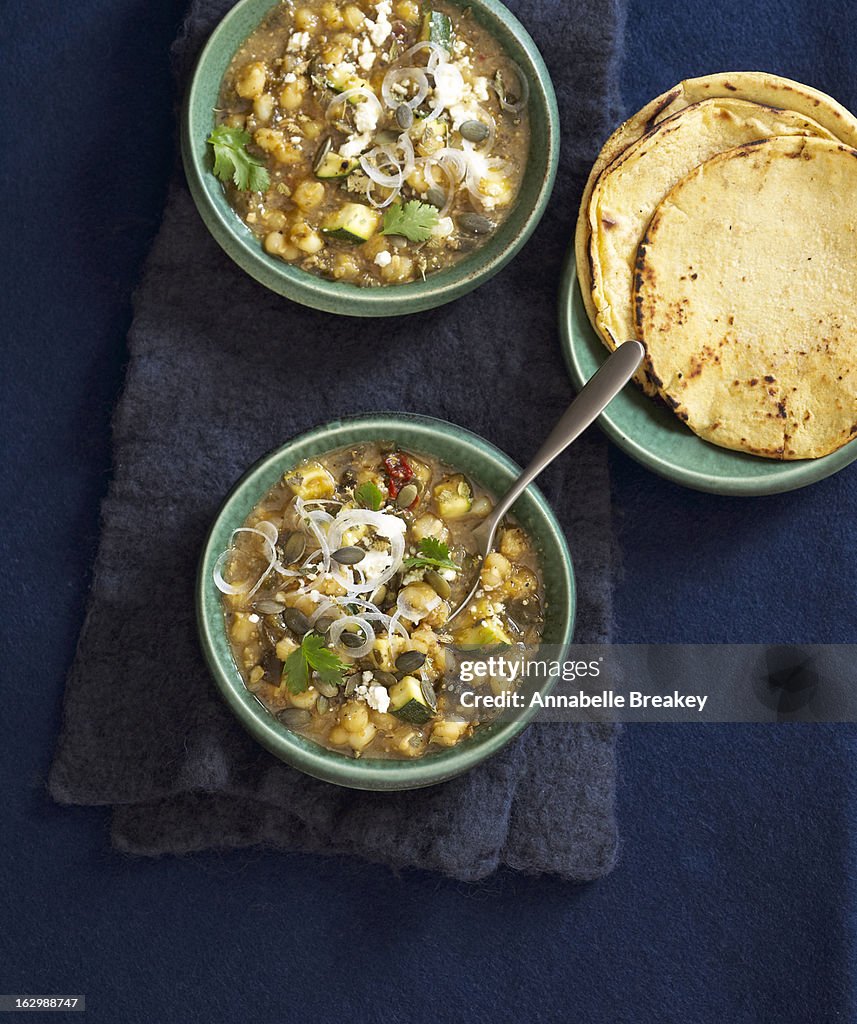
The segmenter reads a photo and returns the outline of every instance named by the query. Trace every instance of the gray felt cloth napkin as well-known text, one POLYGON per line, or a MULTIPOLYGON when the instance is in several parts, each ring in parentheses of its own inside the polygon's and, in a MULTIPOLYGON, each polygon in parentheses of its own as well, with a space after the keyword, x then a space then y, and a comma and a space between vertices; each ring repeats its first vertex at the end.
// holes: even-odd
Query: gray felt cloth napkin
MULTIPOLYGON (((344 790, 303 776, 260 749, 233 719, 208 677, 196 640, 192 586, 200 546, 225 492, 251 462, 299 431, 344 414, 389 408, 423 412, 458 422, 492 440, 520 462, 527 460, 572 396, 557 342, 556 307, 561 265, 587 168, 618 115, 614 68, 621 32, 619 0, 523 1, 512 5, 535 38, 554 78, 562 117, 562 164, 551 204, 536 234, 512 265, 474 294, 438 310, 396 319, 362 321, 314 312, 272 294, 240 271, 208 236, 179 173, 171 186, 164 219, 136 299, 126 384, 114 418, 115 472, 106 501, 90 606, 67 687, 64 724, 51 774, 50 791, 60 803, 112 805, 114 845, 120 850, 150 855, 256 844, 287 851, 353 854, 397 868, 418 866, 465 880, 481 879, 500 866, 586 881, 607 873, 615 859, 615 733, 605 725, 535 725, 482 767, 446 784, 412 793, 376 794, 344 790)), ((567 532, 579 581, 578 642, 608 639, 612 545, 606 442, 592 430, 540 480, 567 532)), ((227 8, 230 0, 196 0, 175 51, 180 77, 185 78, 200 45, 227 8)))

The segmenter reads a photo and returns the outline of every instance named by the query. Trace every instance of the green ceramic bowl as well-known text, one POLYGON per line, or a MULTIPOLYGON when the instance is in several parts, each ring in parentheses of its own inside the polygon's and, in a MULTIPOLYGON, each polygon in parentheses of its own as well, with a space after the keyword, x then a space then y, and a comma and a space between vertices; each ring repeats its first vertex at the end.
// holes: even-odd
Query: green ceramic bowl
MULTIPOLYGON (((646 396, 636 386, 628 386, 613 400, 597 421, 605 433, 632 458, 663 477, 697 490, 724 495, 749 496, 773 494, 801 488, 831 475, 857 459, 857 440, 821 459, 779 462, 719 447, 699 438, 664 406, 646 396)), ((567 260, 559 302, 559 326, 564 357, 575 386, 581 388, 609 354, 589 322, 580 291, 572 251, 567 260)))
POLYGON ((432 308, 461 297, 494 275, 520 251, 544 213, 553 185, 559 156, 559 122, 555 95, 547 69, 532 38, 507 8, 496 0, 451 0, 462 7, 469 7, 524 72, 530 84, 529 108, 531 140, 527 169, 516 206, 496 234, 471 255, 449 269, 430 276, 425 282, 368 289, 318 278, 265 253, 261 245, 228 204, 221 185, 213 175, 211 155, 205 141, 214 126, 214 113, 221 80, 235 51, 274 5, 273 0, 241 0, 218 25, 202 52, 186 95, 181 124, 181 150, 190 190, 206 226, 228 255, 256 280, 276 292, 305 305, 330 312, 358 316, 395 316, 432 308))
MULTIPOLYGON (((288 730, 246 689, 233 659, 226 634, 220 594, 211 579, 215 560, 228 544, 231 533, 284 472, 304 459, 356 442, 393 438, 404 447, 440 457, 495 493, 502 493, 521 471, 506 455, 477 435, 442 420, 396 412, 375 414, 335 421, 298 436, 256 463, 236 484, 221 507, 204 546, 200 564, 196 594, 199 633, 203 651, 218 688, 238 719, 254 738, 276 756, 311 776, 351 788, 374 790, 399 790, 429 786, 463 773, 498 751, 526 726, 528 719, 497 723, 478 729, 474 736, 455 747, 412 761, 350 758, 328 750, 288 730)), ((571 558, 561 529, 541 492, 531 485, 514 507, 514 513, 541 550, 547 601, 544 642, 564 648, 572 639, 575 605, 575 587, 571 558)), ((547 693, 557 681, 551 677, 540 687, 547 693)))

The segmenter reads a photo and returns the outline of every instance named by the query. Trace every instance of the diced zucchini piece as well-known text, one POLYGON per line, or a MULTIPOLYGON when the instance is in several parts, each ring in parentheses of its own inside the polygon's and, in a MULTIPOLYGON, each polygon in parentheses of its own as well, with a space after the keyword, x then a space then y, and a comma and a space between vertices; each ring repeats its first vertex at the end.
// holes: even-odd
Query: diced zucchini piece
POLYGON ((423 15, 420 36, 420 41, 429 41, 443 47, 448 53, 452 53, 453 41, 453 28, 451 19, 446 15, 438 11, 428 10, 423 15))
POLYGON ((389 688, 390 703, 389 711, 402 720, 415 725, 423 724, 433 717, 433 713, 427 702, 422 690, 421 682, 413 676, 407 675, 398 682, 389 688))
POLYGON ((304 462, 284 477, 286 483, 297 496, 307 500, 331 497, 335 490, 335 481, 331 474, 318 462, 304 462))
POLYGON ((330 237, 358 243, 365 242, 375 234, 381 222, 381 215, 375 210, 365 205, 354 203, 346 203, 338 210, 329 215, 322 224, 322 232, 330 237))
POLYGON ((359 160, 344 157, 337 153, 331 151, 325 157, 315 172, 316 177, 324 180, 345 178, 359 166, 359 160))
POLYGON ((497 617, 493 616, 480 624, 464 628, 456 632, 455 637, 456 644, 461 647, 471 648, 482 647, 489 647, 499 645, 512 645, 513 641, 505 630, 501 622, 497 617))
POLYGON ((434 499, 440 516, 444 519, 454 519, 468 514, 472 507, 472 488, 466 479, 460 474, 441 481, 434 489, 434 499))
MULTIPOLYGON (((328 86, 335 92, 340 93, 352 88, 363 87, 369 88, 369 84, 366 80, 355 74, 353 70, 347 66, 339 65, 330 70, 327 74, 325 80, 328 86)), ((352 102, 356 101, 359 97, 353 97, 352 102)))

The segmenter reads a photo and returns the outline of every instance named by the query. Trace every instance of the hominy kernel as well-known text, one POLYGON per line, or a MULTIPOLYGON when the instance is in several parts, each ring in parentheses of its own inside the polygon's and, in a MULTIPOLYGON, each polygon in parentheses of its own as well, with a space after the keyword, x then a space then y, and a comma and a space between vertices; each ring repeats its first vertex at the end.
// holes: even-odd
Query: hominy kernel
POLYGON ((273 111, 274 103, 274 97, 269 93, 263 93, 256 97, 253 103, 253 111, 257 119, 263 122, 270 120, 273 111))
POLYGON ((314 32, 318 25, 318 18, 309 8, 300 8, 295 12, 294 21, 296 28, 302 31, 314 32))
POLYGON ((400 0, 395 7, 395 12, 397 16, 405 22, 416 23, 419 19, 419 6, 412 0, 400 0))
POLYGON ((265 64, 261 62, 253 62, 245 67, 237 78, 235 88, 238 95, 245 99, 254 99, 263 93, 267 76, 267 70, 265 64))
POLYGON ((320 11, 328 28, 337 29, 343 25, 343 18, 336 4, 330 2, 322 4, 320 11))
POLYGON ((300 183, 294 190, 292 198, 295 203, 301 210, 306 211, 312 210, 316 208, 323 202, 325 194, 325 188, 322 182, 306 180, 300 183))
POLYGON ((352 4, 347 6, 344 11, 343 16, 345 23, 349 28, 355 31, 360 28, 365 20, 365 16, 358 6, 352 4))
POLYGON ((296 81, 286 84, 280 93, 279 100, 280 104, 284 109, 291 110, 296 110, 301 104, 307 88, 306 78, 298 78, 296 81))

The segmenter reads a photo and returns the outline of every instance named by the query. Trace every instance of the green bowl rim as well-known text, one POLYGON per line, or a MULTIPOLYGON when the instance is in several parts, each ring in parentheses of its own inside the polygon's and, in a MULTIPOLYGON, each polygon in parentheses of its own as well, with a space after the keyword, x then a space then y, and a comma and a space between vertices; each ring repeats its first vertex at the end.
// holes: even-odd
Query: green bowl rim
MULTIPOLYGON (((217 603, 218 617, 213 620, 206 607, 206 596, 214 596, 210 570, 221 549, 213 550, 214 537, 232 501, 260 471, 281 459, 286 451, 304 443, 324 439, 331 450, 341 446, 336 435, 358 428, 370 432, 366 437, 382 434, 388 422, 424 428, 427 433, 440 431, 467 442, 469 447, 501 469, 517 475, 521 468, 495 445, 470 430, 434 417, 391 410, 345 416, 306 430, 259 458, 233 485, 221 503, 209 529, 200 554, 195 585, 195 606, 199 639, 208 668, 227 705, 249 733, 271 753, 314 778, 351 788, 381 791, 420 788, 443 782, 471 769, 506 746, 533 718, 537 709, 528 709, 519 719, 484 727, 482 741, 413 761, 375 759, 357 760, 339 755, 293 734, 280 724, 246 688, 236 668, 224 666, 215 651, 209 635, 224 628, 219 599, 217 603)), ((532 483, 525 492, 542 518, 561 554, 560 579, 569 611, 559 646, 564 651, 572 641, 576 611, 576 589, 573 564, 565 535, 543 493, 532 483)), ((558 677, 552 674, 540 688, 543 694, 553 689, 558 677)))
MULTIPOLYGON (((644 439, 630 436, 617 421, 617 413, 631 400, 621 393, 598 418, 598 425, 611 440, 630 457, 659 476, 694 490, 723 496, 754 497, 771 495, 799 489, 831 476, 857 459, 857 440, 848 443, 836 451, 819 459, 777 462, 726 449, 718 449, 725 459, 733 458, 736 466, 753 466, 760 462, 778 467, 763 476, 743 474, 714 476, 659 456, 644 439)), ((587 381, 581 357, 582 349, 574 336, 575 302, 583 303, 576 267, 574 245, 568 250, 562 275, 558 305, 560 338, 563 355, 569 373, 576 387, 581 388, 587 381)), ((584 308, 582 315, 593 338, 595 337, 584 308)), ((598 339, 606 359, 608 351, 598 339)), ((701 444, 709 446, 709 442, 695 438, 701 444)))
MULTIPOLYGON (((498 21, 516 40, 527 59, 532 98, 537 97, 544 110, 546 140, 543 175, 531 209, 509 242, 487 261, 468 268, 468 259, 421 282, 369 289, 317 277, 268 256, 256 240, 243 237, 237 215, 230 209, 222 209, 214 201, 210 174, 202 168, 193 143, 201 131, 193 116, 193 106, 206 65, 214 59, 228 27, 246 5, 257 4, 261 0, 240 0, 216 26, 199 55, 184 97, 181 118, 181 155, 192 198, 208 230, 227 255, 254 279, 274 292, 312 308, 349 316, 398 316, 433 308, 461 297, 493 276, 517 255, 532 234, 544 214, 553 188, 559 161, 559 112, 551 77, 535 42, 517 17, 498 0, 473 0, 468 4, 491 20, 498 21)), ((508 220, 499 229, 497 237, 501 239, 508 220)), ((269 8, 279 0, 270 0, 269 8)))

